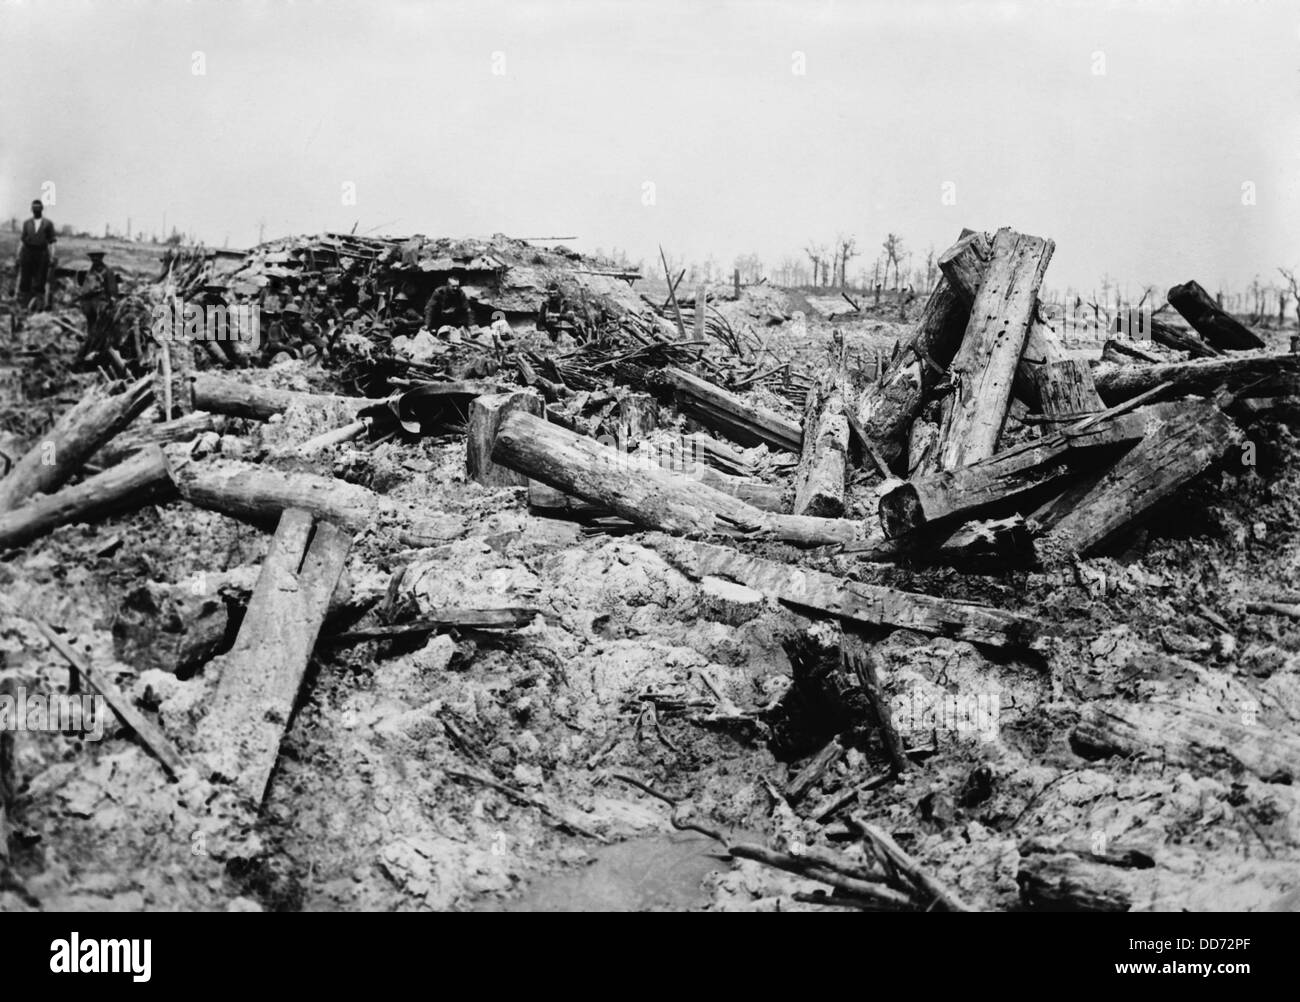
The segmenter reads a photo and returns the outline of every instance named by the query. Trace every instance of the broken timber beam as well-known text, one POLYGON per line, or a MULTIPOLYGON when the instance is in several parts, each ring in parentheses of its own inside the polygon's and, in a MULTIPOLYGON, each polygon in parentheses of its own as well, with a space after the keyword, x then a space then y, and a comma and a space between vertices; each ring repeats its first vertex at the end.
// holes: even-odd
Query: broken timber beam
POLYGON ((1079 359, 1064 359, 1033 367, 1032 379, 1035 387, 1035 395, 1043 415, 1049 418, 1081 415, 1105 410, 1105 405, 1095 386, 1091 369, 1086 361, 1079 359))
POLYGON ((519 410, 540 417, 544 414, 544 402, 539 394, 529 389, 518 392, 486 395, 475 398, 470 405, 467 438, 467 471, 469 478, 487 487, 515 487, 528 485, 528 477, 513 470, 492 462, 491 453, 501 421, 509 413, 519 410))
MULTIPOLYGON (((1170 397, 1190 394, 1205 395, 1216 392, 1221 386, 1235 392, 1255 382, 1276 377, 1283 382, 1300 374, 1300 355, 1285 353, 1257 353, 1156 364, 1098 365, 1093 373, 1098 391, 1107 404, 1113 405, 1167 383, 1170 397)), ((1250 395, 1268 395, 1261 392, 1250 395)))
POLYGON ((151 445, 120 463, 73 486, 36 498, 17 508, 0 514, 0 550, 20 546, 62 525, 96 520, 113 511, 139 507, 174 495, 167 459, 159 447, 151 445))
MULTIPOLYGON (((944 375, 960 344, 969 319, 972 294, 966 295, 946 274, 939 279, 927 300, 913 333, 879 379, 848 403, 847 413, 855 435, 887 463, 893 463, 902 451, 904 436, 921 407, 927 393, 944 375)), ((988 245, 983 233, 965 233, 943 256, 950 269, 962 274, 976 273, 981 275, 988 245)))
POLYGON ((259 804, 263 801, 328 605, 344 569, 352 537, 330 522, 316 522, 309 512, 291 508, 283 513, 234 646, 228 654, 220 656, 220 675, 210 709, 199 726, 198 743, 211 774, 234 783, 243 793, 259 804))
POLYGON ((994 238, 984 279, 974 299, 965 336, 948 372, 955 383, 954 396, 945 410, 939 433, 937 460, 939 469, 951 469, 992 456, 1005 421, 1014 377, 1036 309, 1038 291, 1054 249, 1054 242, 1001 229, 994 238))
POLYGON ((970 465, 917 477, 896 487, 880 499, 879 512, 885 535, 891 539, 933 522, 958 516, 966 520, 990 512, 1077 470, 1076 460, 1095 449, 1138 442, 1166 413, 1159 405, 1102 419, 1085 428, 1066 428, 1041 438, 1030 440, 970 465))
MULTIPOLYGON (((1053 328, 1041 318, 1041 306, 1036 304, 1017 368, 1012 390, 1024 401, 1036 407, 1042 404, 1038 396, 1039 378, 1038 371, 1041 366, 1066 361, 1068 357, 1053 328)), ((989 252, 988 245, 984 242, 981 253, 947 253, 940 258, 939 266, 955 293, 961 297, 968 310, 973 304, 986 275, 989 252)))
POLYGON ((1150 322, 1150 330, 1151 340, 1166 347, 1189 353, 1193 358, 1222 356, 1224 352, 1192 333, 1161 317, 1153 315, 1150 322))
POLYGON ((859 541, 874 532, 864 522, 765 512, 695 478, 665 470, 648 457, 626 454, 525 413, 515 411, 502 421, 492 459, 565 493, 606 508, 640 526, 681 535, 751 535, 806 545, 859 541))
POLYGON ((795 477, 794 514, 824 517, 840 517, 845 509, 845 487, 850 428, 845 412, 844 396, 835 373, 829 372, 810 389, 807 398, 804 423, 807 432, 803 439, 802 453, 795 477))
POLYGON ((668 367, 655 374, 658 381, 672 388, 677 405, 682 412, 745 447, 763 444, 774 450, 799 453, 802 447, 803 429, 799 424, 775 412, 748 402, 736 395, 708 381, 678 368, 668 367))
POLYGON ((828 574, 746 555, 727 547, 651 534, 645 541, 695 580, 708 575, 730 579, 792 605, 810 609, 862 623, 904 628, 994 646, 1029 647, 1039 633, 1039 623, 1030 617, 964 601, 945 599, 862 583, 828 574))
POLYGON ((36 442, 0 482, 0 513, 14 509, 37 493, 48 494, 60 487, 102 446, 125 428, 149 406, 153 393, 151 377, 143 377, 121 393, 108 395, 98 386, 92 387, 80 401, 61 415, 52 428, 36 442))
POLYGON ((1223 350, 1237 350, 1260 349, 1266 347, 1265 342, 1251 330, 1221 309, 1202 287, 1196 281, 1189 281, 1169 289, 1167 300, 1210 345, 1223 350))
POLYGON ((1148 428, 1144 438, 1109 467, 1037 511, 1032 518, 1047 530, 1036 543, 1039 560, 1048 565, 1067 561, 1071 556, 1088 554, 1147 517, 1158 503, 1166 499, 1244 439, 1240 430, 1212 402, 1188 400, 1159 412, 1164 415, 1148 428))

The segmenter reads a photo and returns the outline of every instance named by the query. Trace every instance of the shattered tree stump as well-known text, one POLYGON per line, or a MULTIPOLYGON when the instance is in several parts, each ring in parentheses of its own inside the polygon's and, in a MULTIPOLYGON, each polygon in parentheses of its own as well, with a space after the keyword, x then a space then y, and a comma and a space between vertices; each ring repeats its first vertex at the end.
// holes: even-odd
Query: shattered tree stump
POLYGON ((540 395, 529 390, 514 393, 485 395, 475 398, 470 405, 467 440, 467 473, 471 479, 487 487, 515 487, 528 485, 528 476, 492 462, 491 455, 501 421, 508 414, 519 410, 542 418, 544 411, 544 403, 540 395))
POLYGON ((1202 287, 1196 281, 1189 281, 1183 284, 1172 287, 1167 294, 1168 301, 1209 344, 1221 350, 1237 350, 1258 349, 1266 347, 1265 342, 1247 327, 1221 309, 1202 287))
POLYGON ((212 705, 199 727, 199 744, 211 774, 230 781, 259 805, 264 798, 295 703, 331 597, 341 577, 351 543, 351 535, 328 522, 318 522, 306 511, 291 509, 283 513, 233 649, 219 660, 223 662, 212 705))
POLYGON ((125 428, 149 406, 153 392, 151 378, 143 377, 121 393, 109 396, 98 386, 92 387, 81 401, 62 414, 48 433, 42 436, 0 482, 0 512, 12 510, 37 493, 48 494, 60 487, 98 450, 125 428))
POLYGON ((1054 242, 1001 229, 995 236, 984 278, 975 297, 965 336, 949 371, 956 388, 946 405, 939 433, 937 456, 939 469, 953 469, 993 455, 1006 418, 1014 378, 1036 308, 1038 291, 1054 249, 1054 242))

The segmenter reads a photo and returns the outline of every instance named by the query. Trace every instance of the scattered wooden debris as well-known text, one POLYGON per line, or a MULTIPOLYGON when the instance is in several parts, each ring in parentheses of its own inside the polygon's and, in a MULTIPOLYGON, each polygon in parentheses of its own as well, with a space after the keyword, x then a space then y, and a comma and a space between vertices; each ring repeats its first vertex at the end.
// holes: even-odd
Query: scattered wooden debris
POLYGON ((319 521, 308 511, 292 508, 283 512, 233 649, 221 658, 219 680, 210 708, 200 724, 198 742, 210 772, 236 785, 248 797, 260 804, 264 798, 296 700, 331 597, 341 577, 352 541, 349 534, 328 521, 319 521))

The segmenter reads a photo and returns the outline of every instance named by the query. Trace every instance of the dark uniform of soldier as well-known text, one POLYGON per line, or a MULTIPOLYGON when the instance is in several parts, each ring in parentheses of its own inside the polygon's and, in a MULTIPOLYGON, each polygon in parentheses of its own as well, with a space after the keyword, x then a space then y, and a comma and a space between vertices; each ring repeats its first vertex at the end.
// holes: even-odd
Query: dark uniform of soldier
POLYGON ((470 324, 470 313, 468 299, 457 278, 451 277, 444 286, 439 287, 431 296, 426 305, 424 319, 425 327, 434 332, 443 326, 450 326, 454 328, 468 328, 470 324))
POLYGON ((39 200, 34 200, 31 205, 33 217, 23 222, 19 255, 19 296, 25 306, 34 296, 44 304, 46 283, 51 264, 53 245, 58 241, 53 223, 43 216, 43 203, 39 200))
POLYGON ((74 365, 89 355, 111 345, 112 311, 118 295, 118 280, 116 272, 104 263, 105 251, 91 251, 88 255, 91 259, 91 267, 82 278, 78 295, 78 303, 86 320, 87 335, 76 356, 74 365))
POLYGON ((549 333, 553 341, 560 334, 566 332, 576 336, 579 329, 576 315, 563 295, 557 283, 552 282, 548 287, 546 298, 539 307, 536 325, 538 330, 549 333))

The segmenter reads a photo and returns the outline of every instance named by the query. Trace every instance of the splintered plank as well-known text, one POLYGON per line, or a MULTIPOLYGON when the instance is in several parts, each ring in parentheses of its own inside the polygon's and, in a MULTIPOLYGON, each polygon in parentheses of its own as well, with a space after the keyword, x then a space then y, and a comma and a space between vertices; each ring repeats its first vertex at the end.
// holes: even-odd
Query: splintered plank
POLYGON ((1193 400, 1169 406, 1140 442, 1110 466, 1038 511, 1033 519, 1048 530, 1037 543, 1038 556, 1045 563, 1061 562, 1076 554, 1086 555, 1139 523, 1158 505, 1242 441, 1243 434, 1215 405, 1207 401, 1193 400))
POLYGON ((683 541, 664 536, 650 536, 647 542, 694 579, 710 576, 726 578, 794 605, 804 607, 863 623, 899 627, 994 646, 1029 647, 1039 633, 1039 624, 1032 618, 986 606, 871 585, 743 554, 729 548, 705 543, 683 541))
POLYGON ((1002 229, 995 235, 983 281, 975 297, 964 339, 949 371, 955 388, 940 428, 937 457, 939 469, 952 469, 986 458, 994 453, 1006 416, 1012 385, 1034 314, 1039 288, 1054 249, 1054 242, 1002 229))
POLYGON ((222 664, 212 706, 200 725, 199 743, 212 774, 230 781, 259 804, 263 799, 332 594, 343 572, 352 537, 329 522, 316 522, 306 510, 289 509, 282 515, 249 604, 249 608, 232 651, 213 662, 222 664))

